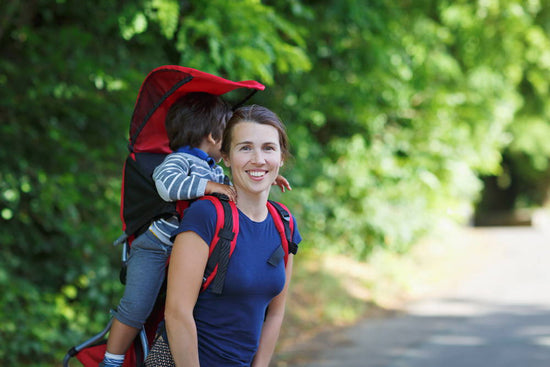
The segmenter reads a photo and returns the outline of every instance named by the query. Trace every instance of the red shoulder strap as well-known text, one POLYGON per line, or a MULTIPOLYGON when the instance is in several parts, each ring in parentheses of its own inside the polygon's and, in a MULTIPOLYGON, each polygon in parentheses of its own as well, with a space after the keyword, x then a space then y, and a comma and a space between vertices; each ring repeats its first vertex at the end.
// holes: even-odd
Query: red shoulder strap
POLYGON ((296 253, 296 249, 290 249, 291 246, 295 246, 292 242, 293 235, 294 231, 294 223, 291 217, 290 212, 286 206, 280 203, 272 201, 268 201, 267 205, 269 212, 270 212, 281 238, 281 244, 283 248, 285 254, 284 256, 285 266, 287 265, 289 252, 296 253), (287 225, 288 227, 288 233, 287 233, 287 225))
POLYGON ((201 198, 200 200, 209 200, 215 207, 217 216, 215 233, 209 248, 209 255, 203 283, 201 288, 201 292, 205 290, 212 284, 213 286, 212 290, 214 293, 221 294, 229 260, 235 248, 239 228, 238 213, 237 208, 234 202, 225 200, 221 200, 217 197, 208 195, 201 198))

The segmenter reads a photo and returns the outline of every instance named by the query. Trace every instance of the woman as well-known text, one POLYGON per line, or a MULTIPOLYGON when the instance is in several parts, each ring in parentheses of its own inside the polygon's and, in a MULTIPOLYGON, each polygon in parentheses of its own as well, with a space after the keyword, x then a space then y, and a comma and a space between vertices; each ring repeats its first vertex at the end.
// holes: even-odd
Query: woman
MULTIPOLYGON (((284 127, 275 113, 261 106, 251 106, 237 109, 229 121, 223 136, 222 155, 225 165, 230 168, 237 195, 237 207, 239 211, 239 231, 235 250, 230 260, 222 295, 215 295, 207 290, 199 294, 208 257, 209 245, 215 232, 216 214, 214 206, 207 200, 195 202, 186 212, 176 234, 170 263, 165 314, 167 333, 172 353, 177 366, 268 366, 274 350, 283 318, 287 291, 292 271, 292 255, 288 260, 287 267, 281 260, 276 267, 267 263, 268 258, 281 243, 281 239, 266 206, 271 187, 285 159, 289 156, 288 141, 284 127)), ((295 229, 293 241, 297 244, 301 241, 299 232, 295 229)))

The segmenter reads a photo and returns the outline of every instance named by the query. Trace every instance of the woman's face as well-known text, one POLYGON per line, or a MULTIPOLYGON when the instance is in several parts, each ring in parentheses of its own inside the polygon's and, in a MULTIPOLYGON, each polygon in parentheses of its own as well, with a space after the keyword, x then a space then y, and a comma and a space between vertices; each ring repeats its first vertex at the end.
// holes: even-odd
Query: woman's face
POLYGON ((246 191, 253 193, 269 192, 272 184, 278 175, 280 166, 282 165, 282 158, 279 140, 279 134, 276 128, 272 126, 247 121, 243 121, 235 125, 231 134, 231 139, 229 156, 224 158, 224 162, 226 166, 231 168, 233 183, 237 189, 246 191))

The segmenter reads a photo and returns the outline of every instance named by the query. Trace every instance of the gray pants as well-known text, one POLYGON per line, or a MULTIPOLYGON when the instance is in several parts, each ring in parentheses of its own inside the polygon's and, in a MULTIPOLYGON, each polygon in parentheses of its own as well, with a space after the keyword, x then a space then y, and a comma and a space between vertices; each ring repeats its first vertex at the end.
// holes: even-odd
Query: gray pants
POLYGON ((142 327, 153 308, 156 299, 165 277, 166 273, 166 265, 173 246, 163 244, 153 233, 148 230, 133 241, 131 247, 126 276, 126 284, 123 296, 115 313, 114 317, 124 324, 139 329, 142 327))

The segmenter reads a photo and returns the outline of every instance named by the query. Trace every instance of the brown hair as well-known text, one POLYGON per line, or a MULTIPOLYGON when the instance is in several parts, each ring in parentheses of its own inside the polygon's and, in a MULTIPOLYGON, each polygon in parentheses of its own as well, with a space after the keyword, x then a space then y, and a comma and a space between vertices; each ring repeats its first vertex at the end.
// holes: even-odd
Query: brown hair
POLYGON ((211 134, 216 141, 222 138, 223 132, 227 121, 231 115, 231 109, 229 105, 218 96, 212 94, 201 92, 193 92, 185 95, 177 100, 170 108, 167 113, 165 122, 170 148, 174 151, 183 146, 198 147, 203 138, 211 134))
POLYGON ((221 151, 224 155, 228 156, 230 151, 232 132, 235 126, 239 123, 244 121, 267 125, 273 126, 278 131, 280 148, 283 161, 287 160, 290 156, 289 146, 287 133, 284 125, 276 114, 265 107, 257 105, 251 105, 238 108, 234 111, 232 116, 227 123, 223 136, 221 151))

